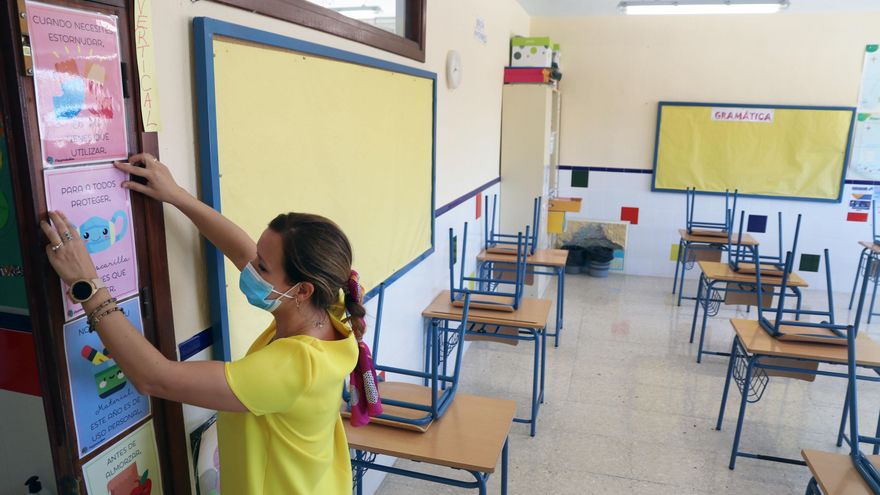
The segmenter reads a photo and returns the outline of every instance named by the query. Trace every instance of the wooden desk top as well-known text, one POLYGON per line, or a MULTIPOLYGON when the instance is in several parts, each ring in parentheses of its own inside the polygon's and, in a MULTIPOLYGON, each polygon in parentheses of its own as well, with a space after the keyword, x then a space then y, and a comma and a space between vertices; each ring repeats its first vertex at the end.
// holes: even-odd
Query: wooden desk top
POLYGON ((880 245, 876 244, 875 244, 871 241, 859 241, 859 244, 863 247, 871 250, 875 253, 880 253, 880 245))
MULTIPOLYGON (((558 249, 540 249, 535 251, 534 255, 528 256, 526 261, 527 265, 554 267, 565 267, 568 254, 568 250, 558 249)), ((493 253, 488 253, 483 249, 477 256, 477 260, 481 262, 487 261, 496 262, 509 262, 513 263, 517 260, 515 255, 493 253)))
MULTIPOLYGON (((390 427, 371 423, 359 428, 352 427, 348 421, 343 422, 350 448, 455 468, 486 473, 493 473, 498 462, 516 411, 516 403, 512 401, 457 393, 446 412, 424 433, 390 427)), ((409 394, 413 402, 424 401, 418 397, 431 392, 425 387, 410 384, 396 383, 401 389, 396 398, 409 394)))
MULTIPOLYGON (((679 233, 682 239, 688 242, 695 242, 715 244, 726 244, 727 240, 726 237, 714 236, 704 236, 688 234, 686 229, 678 229, 679 233)), ((748 234, 743 234, 741 240, 738 233, 732 236, 731 243, 734 244, 748 246, 755 246, 759 244, 755 239, 748 234)))
MULTIPOLYGON (((847 364, 847 346, 843 345, 785 341, 774 338, 761 328, 759 322, 755 320, 731 319, 731 323, 748 353, 781 357, 809 359, 830 363, 847 364)), ((880 367, 880 344, 867 336, 864 330, 858 334, 856 342, 857 363, 861 366, 872 367, 880 367)), ((809 329, 782 325, 781 331, 788 329, 791 333, 808 331, 809 329)))
MULTIPOLYGON (((816 480, 825 495, 873 495, 872 491, 854 466, 849 455, 812 450, 802 450, 802 455, 816 480)), ((867 456, 874 465, 880 468, 880 456, 867 456)))
MULTIPOLYGON (((523 297, 517 310, 512 312, 507 312, 475 308, 471 308, 469 312, 469 322, 501 325, 522 328, 542 329, 546 327, 552 302, 552 300, 523 297)), ((454 306, 450 299, 450 292, 446 290, 441 292, 427 308, 422 312, 422 316, 428 318, 439 318, 456 321, 461 319, 463 308, 454 306)))
MULTIPOLYGON (((728 263, 711 261, 698 261, 698 265, 707 278, 712 280, 743 283, 757 283, 757 278, 755 274, 751 274, 739 273, 732 270, 728 263)), ((788 281, 789 286, 796 287, 808 287, 807 282, 800 277, 797 273, 792 272, 788 281)), ((765 285, 777 286, 781 285, 782 277, 771 277, 764 275, 762 271, 762 284, 765 285)))

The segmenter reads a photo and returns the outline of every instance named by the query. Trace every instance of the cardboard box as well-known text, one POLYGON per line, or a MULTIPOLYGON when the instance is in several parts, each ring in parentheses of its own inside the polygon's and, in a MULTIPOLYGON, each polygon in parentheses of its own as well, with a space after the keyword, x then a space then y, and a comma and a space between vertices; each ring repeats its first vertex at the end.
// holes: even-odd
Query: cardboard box
POLYGON ((553 59, 553 46, 549 37, 515 37, 511 39, 511 61, 510 65, 513 67, 534 67, 547 68, 551 67, 553 59))

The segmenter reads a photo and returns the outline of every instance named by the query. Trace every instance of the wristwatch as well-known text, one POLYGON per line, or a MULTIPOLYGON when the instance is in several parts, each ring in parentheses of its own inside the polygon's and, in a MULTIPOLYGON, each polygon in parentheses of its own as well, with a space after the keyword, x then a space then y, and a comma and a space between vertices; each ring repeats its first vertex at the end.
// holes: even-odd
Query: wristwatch
POLYGON ((77 304, 80 304, 87 301, 100 289, 106 287, 100 278, 95 278, 93 279, 81 279, 74 282, 68 289, 68 295, 73 302, 77 304))

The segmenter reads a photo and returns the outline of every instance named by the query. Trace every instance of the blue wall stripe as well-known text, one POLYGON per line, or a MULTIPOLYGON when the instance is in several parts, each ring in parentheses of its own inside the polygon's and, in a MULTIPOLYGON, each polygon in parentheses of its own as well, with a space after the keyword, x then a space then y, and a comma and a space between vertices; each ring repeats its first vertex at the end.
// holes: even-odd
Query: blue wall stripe
MULTIPOLYGON (((652 174, 653 170, 647 169, 619 168, 615 167, 580 166, 567 165, 559 165, 559 170, 589 171, 602 172, 632 173, 641 174, 652 174)), ((847 179, 844 184, 865 185, 880 185, 880 181, 847 179)))
POLYGON ((440 207, 435 210, 435 217, 439 217, 464 202, 480 193, 484 190, 500 182, 502 178, 498 177, 469 192, 458 198, 440 207))

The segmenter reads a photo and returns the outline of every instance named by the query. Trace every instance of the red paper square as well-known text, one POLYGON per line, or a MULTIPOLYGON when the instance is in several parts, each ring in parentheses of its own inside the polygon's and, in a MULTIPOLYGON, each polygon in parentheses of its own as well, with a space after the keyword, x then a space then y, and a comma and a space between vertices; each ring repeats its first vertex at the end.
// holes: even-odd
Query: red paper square
POLYGON ((41 396, 33 335, 29 332, 24 332, 0 329, 0 363, 4 363, 0 367, 0 389, 13 391, 36 396, 41 396))
POLYGON ((476 196, 476 213, 475 218, 478 219, 481 217, 482 211, 482 196, 479 192, 476 196))
POLYGON ((629 221, 633 225, 638 225, 639 208, 633 207, 621 207, 620 220, 623 221, 629 221))
POLYGON ((854 212, 848 212, 847 217, 847 221, 856 222, 868 222, 868 213, 854 212))

